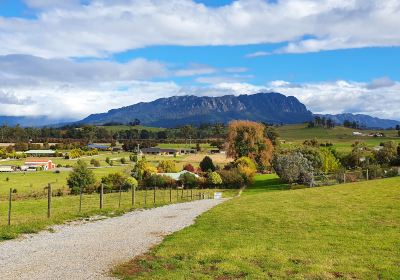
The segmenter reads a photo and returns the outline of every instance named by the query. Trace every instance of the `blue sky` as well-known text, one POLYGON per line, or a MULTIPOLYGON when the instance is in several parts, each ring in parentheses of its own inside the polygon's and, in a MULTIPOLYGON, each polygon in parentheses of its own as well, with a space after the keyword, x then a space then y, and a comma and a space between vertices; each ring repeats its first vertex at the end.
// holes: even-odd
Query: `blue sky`
POLYGON ((272 1, 260 0, 182 0, 160 1, 118 0, 114 1, 96 0, 0 0, 0 37, 3 43, 0 47, 0 105, 0 115, 16 114, 33 115, 41 113, 61 118, 68 116, 79 118, 88 114, 138 102, 174 95, 191 94, 203 95, 250 94, 259 91, 276 91, 295 96, 316 113, 338 113, 345 112, 364 113, 382 117, 400 119, 398 92, 400 88, 400 40, 398 11, 400 4, 395 0, 382 1, 340 0, 303 1, 299 0, 272 1), (77 99, 84 105, 75 107, 67 106, 55 112, 33 97, 36 93, 55 103, 73 104, 77 99), (89 97, 82 101, 82 95, 89 97), (96 102, 96 106, 87 106, 96 102))

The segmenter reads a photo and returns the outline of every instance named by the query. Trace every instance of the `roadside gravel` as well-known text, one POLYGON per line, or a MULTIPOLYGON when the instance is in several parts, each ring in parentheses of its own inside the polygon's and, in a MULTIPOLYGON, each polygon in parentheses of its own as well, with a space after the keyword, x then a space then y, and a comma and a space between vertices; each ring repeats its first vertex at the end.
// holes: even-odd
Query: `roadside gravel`
POLYGON ((129 260, 148 251, 153 246, 161 242, 164 236, 193 224, 196 217, 218 204, 224 201, 224 198, 219 200, 200 200, 191 202, 169 205, 152 209, 134 211, 119 217, 112 218, 91 222, 82 222, 63 225, 53 227, 54 232, 44 231, 37 234, 27 235, 15 240, 0 242, 0 279, 107 279, 115 279, 108 275, 108 271, 115 265, 129 260))

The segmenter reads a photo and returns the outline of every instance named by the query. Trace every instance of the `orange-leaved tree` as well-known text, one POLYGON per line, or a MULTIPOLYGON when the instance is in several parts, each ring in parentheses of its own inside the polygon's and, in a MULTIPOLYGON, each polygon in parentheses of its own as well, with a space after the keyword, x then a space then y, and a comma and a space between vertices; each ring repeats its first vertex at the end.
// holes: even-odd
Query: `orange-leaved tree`
POLYGON ((227 155, 236 159, 245 156, 254 160, 257 164, 259 169, 264 169, 269 166, 273 151, 273 144, 265 135, 265 126, 260 123, 249 121, 232 121, 229 125, 227 141, 227 155))

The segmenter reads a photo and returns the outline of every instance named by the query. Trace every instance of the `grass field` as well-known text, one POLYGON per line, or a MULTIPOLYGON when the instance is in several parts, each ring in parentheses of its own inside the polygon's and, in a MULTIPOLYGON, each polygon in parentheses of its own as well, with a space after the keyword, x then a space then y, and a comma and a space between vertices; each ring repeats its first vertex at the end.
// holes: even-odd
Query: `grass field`
MULTIPOLYGON (((3 240, 14 238, 23 233, 33 233, 55 224, 59 224, 64 222, 81 218, 87 218, 96 214, 104 216, 117 215, 132 210, 132 192, 121 192, 121 207, 119 207, 119 193, 107 194, 104 195, 104 205, 103 210, 99 210, 99 194, 84 195, 81 214, 78 212, 79 208, 79 196, 74 196, 52 197, 52 216, 49 220, 47 217, 47 199, 41 199, 19 200, 12 202, 12 213, 11 226, 7 226, 8 218, 8 202, 4 201, 0 201, 0 241, 3 240)), ((202 193, 211 197, 215 191, 222 191, 224 197, 229 197, 236 194, 238 190, 200 190, 196 189, 192 190, 177 190, 171 190, 171 203, 170 200, 170 190, 157 190, 156 195, 156 205, 153 204, 154 198, 154 190, 147 191, 147 196, 145 191, 137 191, 135 208, 148 208, 173 203, 188 201, 192 199, 199 199, 199 194, 202 193)))
MULTIPOLYGON (((54 190, 58 189, 67 188, 67 178, 70 171, 61 171, 59 174, 52 171, 38 171, 36 172, 27 172, 5 173, 0 173, 0 201, 6 199, 6 195, 8 194, 10 188, 17 189, 17 195, 21 196, 35 192, 44 192, 44 187, 46 187, 48 183, 52 184, 54 190)), ((98 181, 100 181, 102 177, 108 174, 118 172, 126 172, 130 173, 132 166, 128 165, 120 165, 122 166, 105 167, 92 169, 98 181)))
POLYGON ((156 247, 148 254, 120 266, 115 270, 115 274, 124 279, 338 279, 400 279, 400 209, 399 205, 400 191, 400 177, 373 181, 309 189, 290 190, 273 175, 256 176, 255 184, 244 192, 241 196, 216 207, 198 218, 196 224, 166 238, 162 244, 156 247))
POLYGON ((357 141, 364 142, 370 147, 379 146, 380 143, 392 140, 396 142, 400 143, 400 137, 397 137, 397 131, 393 130, 385 130, 381 132, 385 133, 386 137, 379 138, 364 136, 352 136, 353 131, 360 131, 365 134, 373 132, 380 132, 374 130, 358 130, 342 127, 337 127, 330 129, 318 128, 320 127, 313 128, 309 128, 304 124, 300 124, 296 125, 286 125, 276 128, 280 136, 280 140, 284 140, 286 142, 282 146, 288 146, 292 144, 301 144, 307 139, 312 139, 316 138, 320 143, 329 142, 334 143, 334 147, 339 152, 350 152, 352 148, 350 145, 357 141))

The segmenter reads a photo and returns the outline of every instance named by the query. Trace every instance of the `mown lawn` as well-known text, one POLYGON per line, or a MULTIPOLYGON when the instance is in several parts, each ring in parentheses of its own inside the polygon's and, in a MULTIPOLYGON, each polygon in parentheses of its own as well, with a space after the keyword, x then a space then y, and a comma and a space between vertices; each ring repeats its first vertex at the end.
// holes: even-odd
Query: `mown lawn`
POLYGON ((114 273, 124 279, 337 279, 400 279, 400 177, 373 181, 309 189, 289 190, 272 175, 257 176, 254 186, 246 191, 241 196, 216 207, 198 218, 196 224, 166 238, 164 242, 148 254, 116 268, 114 273))

